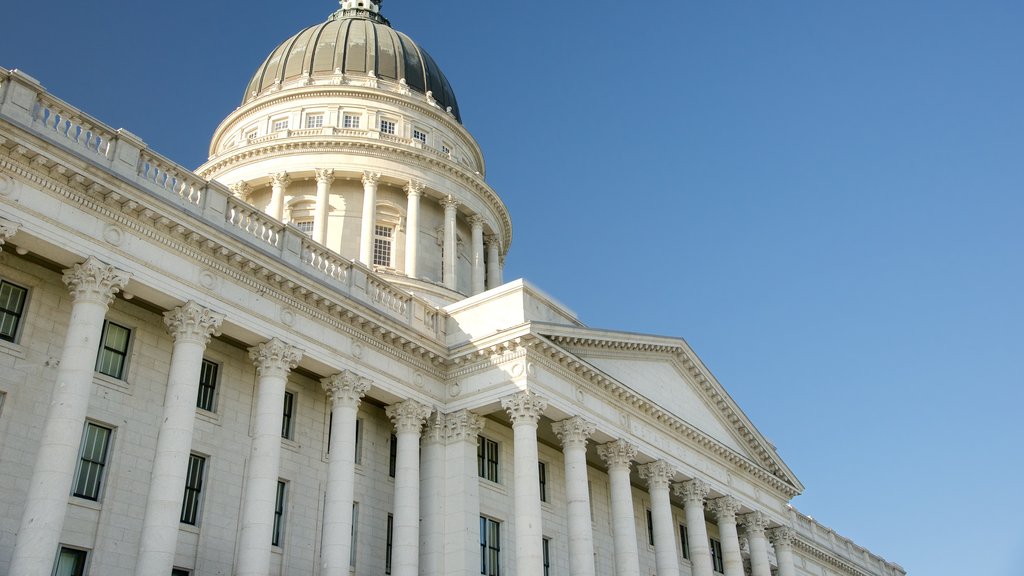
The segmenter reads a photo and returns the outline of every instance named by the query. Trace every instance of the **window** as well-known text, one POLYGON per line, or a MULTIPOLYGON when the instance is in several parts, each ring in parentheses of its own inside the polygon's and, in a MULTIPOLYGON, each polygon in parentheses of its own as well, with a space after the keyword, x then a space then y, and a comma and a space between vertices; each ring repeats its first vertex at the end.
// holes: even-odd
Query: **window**
POLYGON ((680 532, 681 548, 682 557, 688 560, 690 559, 688 539, 688 531, 686 526, 680 523, 679 528, 680 532))
MULTIPOLYGON (((344 114, 343 119, 343 127, 350 129, 356 129, 360 128, 360 116, 353 114, 344 114)), ((393 122, 392 124, 392 131, 393 129, 393 122)), ((383 123, 381 132, 383 130, 383 123)))
POLYGON ((388 267, 392 266, 392 248, 393 228, 378 224, 375 227, 375 231, 373 249, 373 264, 375 265, 388 267))
POLYGON ((480 532, 481 558, 480 573, 487 576, 500 576, 500 523, 492 519, 480 516, 480 532))
POLYGON ((391 434, 389 444, 389 477, 394 478, 396 474, 397 454, 397 437, 395 434, 391 434))
POLYGON ((386 539, 385 571, 385 574, 391 575, 393 542, 393 515, 389 513, 387 516, 386 539))
POLYGON ((204 476, 205 461, 204 457, 192 454, 189 458, 183 501, 180 519, 181 523, 195 526, 198 520, 204 476))
POLYGON ((479 435, 478 440, 478 468, 479 476, 486 479, 494 482, 498 482, 499 475, 498 468, 498 443, 479 435))
POLYGON ((96 367, 96 371, 116 379, 122 379, 126 362, 131 331, 128 328, 105 320, 96 367))
POLYGON ((300 231, 306 234, 312 234, 314 226, 314 221, 310 219, 304 219, 295 221, 293 223, 300 231))
POLYGON ((324 121, 324 114, 311 114, 306 116, 306 124, 305 126, 307 129, 312 128, 322 128, 324 121))
POLYGON ((81 444, 79 465, 73 495, 82 498, 95 501, 99 499, 107 457, 109 441, 112 430, 92 423, 87 423, 81 444))
POLYGON ((548 502, 546 484, 546 464, 543 462, 539 462, 538 465, 540 495, 540 502, 548 502))
POLYGON ((352 524, 350 548, 350 566, 355 568, 356 564, 357 537, 358 535, 358 526, 359 506, 358 502, 354 502, 352 509, 352 524))
POLYGON ((255 139, 258 135, 258 131, 257 129, 253 129, 247 132, 246 132, 244 136, 245 140, 250 141, 255 139))
POLYGON ((550 538, 543 538, 542 543, 543 572, 543 576, 550 576, 550 538))
POLYGON ((87 557, 87 552, 84 550, 72 549, 74 548, 61 547, 57 560, 54 572, 54 576, 83 576, 87 557))
POLYGON ((215 363, 204 359, 201 366, 197 404, 198 408, 211 412, 215 411, 215 404, 217 381, 219 366, 215 363))
POLYGON ((427 141, 427 132, 423 131, 418 128, 413 128, 412 135, 414 139, 419 141, 425 145, 427 141))
POLYGON ((380 119, 380 132, 386 134, 394 135, 396 131, 396 122, 390 120, 380 119))
POLYGON ((272 132, 276 132, 280 131, 287 130, 289 126, 289 122, 287 118, 273 120, 272 126, 272 132))
POLYGON ((289 392, 285 392, 284 397, 282 420, 282 426, 281 437, 285 439, 292 439, 292 425, 294 401, 294 394, 289 392))
POLYGON ((173 568, 172 571, 171 576, 190 576, 190 571, 183 569, 177 568, 173 568))
POLYGON ((27 289, 2 281, 0 285, 0 339, 12 342, 16 340, 27 294, 27 289))
POLYGON ((710 544, 713 567, 714 572, 719 573, 724 573, 724 566, 720 540, 710 539, 710 544))
POLYGON ((362 420, 358 418, 356 422, 355 439, 355 445, 354 464, 361 464, 362 442, 362 420))
POLYGON ((280 546, 283 540, 284 516, 286 492, 286 482, 282 481, 278 481, 277 488, 275 506, 272 540, 272 546, 280 546))
POLYGON ((450 156, 451 152, 451 150, 449 146, 445 143, 446 144, 442 144, 442 152, 445 154, 450 156))
POLYGON ((653 518, 651 510, 647 508, 646 513, 647 529, 648 539, 648 543, 651 547, 655 545, 654 539, 653 528, 653 518))

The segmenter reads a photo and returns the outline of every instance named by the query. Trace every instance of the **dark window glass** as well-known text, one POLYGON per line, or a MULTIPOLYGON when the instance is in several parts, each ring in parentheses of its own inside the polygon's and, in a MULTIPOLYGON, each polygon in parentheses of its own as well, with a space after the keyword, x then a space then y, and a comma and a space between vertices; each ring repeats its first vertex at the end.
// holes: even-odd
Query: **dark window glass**
POLYGON ((653 519, 651 510, 647 509, 646 512, 648 542, 650 546, 654 546, 653 523, 653 519))
POLYGON ((87 551, 62 547, 59 553, 55 570, 53 576, 83 576, 87 557, 87 551))
POLYGON ((27 293, 27 289, 2 281, 0 285, 0 339, 13 342, 15 341, 22 316, 27 293))
POLYGON ((77 477, 75 484, 74 496, 92 500, 98 500, 106 464, 111 429, 88 423, 85 430, 80 451, 80 459, 77 477))
POLYGON ((203 485, 203 478, 205 463, 205 457, 192 454, 189 459, 180 521, 185 524, 196 525, 198 520, 199 510, 203 485))
POLYGON ((285 439, 292 439, 292 421, 293 417, 294 395, 289 392, 285 392, 284 399, 282 419, 282 426, 281 437, 285 439))
POLYGON ((478 439, 478 468, 479 476, 494 482, 498 482, 498 443, 481 436, 478 439))
POLYGON ((539 485, 540 491, 540 498, 541 502, 548 502, 546 483, 546 464, 540 461, 538 464, 539 485))
POLYGON ((713 568, 716 573, 724 573, 724 565, 720 541, 714 539, 710 539, 710 545, 713 564, 713 568))
POLYGON ((389 476, 394 478, 396 474, 397 452, 397 438, 395 434, 391 434, 389 442, 389 476))
POLYGON ((272 546, 280 546, 283 539, 283 526, 286 491, 286 483, 280 480, 277 485, 272 542, 272 546))
POLYGON ((126 327, 107 321, 104 324, 99 353, 97 359, 96 371, 116 379, 122 379, 126 361, 131 331, 126 327))
POLYGON ((393 540, 393 514, 388 514, 387 518, 386 541, 385 572, 385 574, 391 575, 393 540))
POLYGON ((681 549, 682 557, 688 560, 690 559, 688 539, 688 531, 686 526, 680 523, 679 527, 680 531, 681 549))
POLYGON ((481 566, 480 573, 487 576, 500 576, 500 523, 485 517, 480 517, 481 566))
POLYGON ((550 539, 544 538, 542 542, 543 570, 543 576, 550 576, 550 539))
POLYGON ((202 363, 199 382, 199 388, 197 402, 197 407, 212 412, 215 410, 215 398, 218 372, 219 368, 217 364, 204 359, 202 363))

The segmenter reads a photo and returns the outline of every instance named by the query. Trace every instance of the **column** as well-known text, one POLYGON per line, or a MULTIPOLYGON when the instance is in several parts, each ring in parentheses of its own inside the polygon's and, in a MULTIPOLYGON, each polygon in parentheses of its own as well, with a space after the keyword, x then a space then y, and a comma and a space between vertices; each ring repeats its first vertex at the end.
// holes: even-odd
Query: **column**
POLYGON ((254 420, 254 436, 252 441, 241 513, 241 526, 235 576, 266 576, 269 572, 273 522, 280 462, 281 436, 284 396, 288 375, 301 359, 302 351, 274 338, 249 349, 249 354, 257 369, 258 374, 254 420))
POLYGON ((681 484, 674 485, 674 493, 684 500, 684 510, 687 522, 688 542, 693 576, 712 576, 713 568, 704 514, 704 501, 709 491, 708 485, 696 478, 681 484))
POLYGON ((611 509, 616 571, 616 576, 639 576, 639 561, 630 476, 631 464, 637 453, 637 448, 621 439, 597 447, 598 455, 607 463, 611 496, 611 509))
POLYGON ((675 537, 675 529, 672 513, 669 487, 676 473, 675 469, 666 461, 657 461, 652 463, 643 465, 638 468, 640 477, 647 480, 651 502, 651 507, 656 563, 656 569, 658 576, 679 576, 679 560, 675 537))
POLYGON ((479 477, 477 463, 477 446, 478 436, 484 427, 484 418, 467 411, 460 411, 446 416, 445 423, 446 446, 445 469, 445 498, 444 567, 443 574, 473 574, 478 572, 480 563, 480 535, 479 520, 480 516, 479 477))
POLYGON ((793 554, 792 542, 795 537, 795 532, 790 528, 782 526, 767 530, 767 534, 771 542, 775 549, 778 566, 778 576, 796 576, 793 554))
POLYGON ((376 193, 380 174, 371 172, 365 171, 362 178, 364 192, 362 208, 361 231, 358 261, 367 266, 372 266, 374 228, 376 221, 376 193))
POLYGON ((470 218, 472 237, 472 292, 474 295, 485 291, 485 271, 484 254, 483 231, 484 219, 479 215, 475 215, 470 218))
POLYGON ((443 257, 443 282, 444 286, 453 290, 457 289, 456 271, 457 267, 457 245, 456 222, 458 202, 450 195, 440 201, 444 211, 444 234, 443 257))
POLYGON ((315 175, 317 184, 316 193, 316 199, 312 237, 315 241, 326 246, 327 234, 327 226, 329 214, 329 206, 330 188, 335 178, 333 169, 315 169, 315 175))
POLYGON ((740 503, 730 495, 707 501, 707 507, 715 516, 719 531, 723 558, 724 572, 725 576, 744 576, 744 570, 736 523, 736 514, 740 509, 740 503))
POLYGON ((489 235, 486 237, 487 255, 487 288, 492 289, 503 284, 502 278, 500 258, 500 245, 497 235, 489 235))
POLYGON ((164 314, 164 322, 174 340, 155 455, 135 574, 169 574, 173 568, 182 504, 192 440, 200 376, 204 352, 211 336, 218 333, 224 317, 191 301, 164 314))
POLYGON ((588 440, 597 427, 578 416, 552 424, 552 429, 562 442, 566 484, 568 541, 569 549, 570 573, 574 576, 595 576, 593 527, 591 518, 586 450, 588 440))
POLYGON ((250 185, 244 181, 240 181, 231 185, 229 188, 234 197, 244 202, 248 202, 248 196, 251 191, 250 185))
POLYGON ((329 460, 324 512, 321 557, 321 575, 326 576, 348 576, 350 566, 352 519, 354 492, 356 429, 358 408, 364 395, 370 389, 370 382, 347 370, 320 380, 331 404, 331 432, 329 440, 329 460))
POLYGON ((444 572, 445 490, 445 467, 446 415, 436 410, 427 420, 421 446, 421 480, 420 503, 421 525, 419 547, 419 568, 421 576, 442 576, 444 572))
POLYGON ((396 466, 393 520, 392 576, 417 576, 419 556, 420 488, 420 460, 419 447, 421 430, 425 420, 433 409, 410 399, 386 408, 386 415, 394 423, 397 440, 396 466))
POLYGON ((270 204, 267 209, 267 213, 273 218, 279 221, 283 220, 284 210, 284 198, 287 187, 291 182, 291 179, 287 172, 280 172, 271 175, 272 181, 272 194, 270 204))
POLYGON ((94 371, 104 317, 115 293, 126 285, 129 275, 90 256, 84 263, 75 265, 64 272, 63 279, 69 290, 73 303, 57 376, 32 473, 9 573, 27 576, 50 576, 52 571, 78 458, 79 445, 92 389, 94 371))
POLYGON ((15 235, 21 226, 19 223, 0 218, 0 251, 2 251, 2 247, 7 243, 5 242, 15 235))
POLYGON ((750 550, 751 576, 771 576, 771 572, 768 554, 768 544, 765 534, 769 521, 761 512, 752 512, 741 517, 750 550))
POLYGON ((404 188, 408 196, 407 211, 406 234, 405 265, 405 273, 407 277, 418 278, 418 253, 420 200, 425 186, 422 182, 410 181, 404 188))
POLYGON ((502 406, 508 413, 513 423, 514 443, 514 488, 516 573, 520 576, 535 576, 543 573, 542 543, 543 539, 541 502, 540 497, 537 437, 537 427, 540 416, 547 407, 547 402, 531 392, 524 391, 502 400, 502 406))

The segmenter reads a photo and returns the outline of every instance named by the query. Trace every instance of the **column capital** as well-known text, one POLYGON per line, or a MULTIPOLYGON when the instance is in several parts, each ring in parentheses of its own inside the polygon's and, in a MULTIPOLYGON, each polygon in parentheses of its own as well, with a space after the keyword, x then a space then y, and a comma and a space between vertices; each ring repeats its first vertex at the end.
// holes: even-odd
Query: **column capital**
POLYGON ((596 425, 577 416, 557 422, 552 423, 552 430, 561 441, 563 448, 575 445, 585 447, 589 438, 593 434, 596 429, 596 425))
POLYGON ((622 439, 619 439, 614 441, 596 446, 597 452, 600 458, 605 461, 606 465, 610 468, 617 467, 622 467, 629 468, 638 451, 636 446, 622 439))
POLYGON ((419 434, 425 421, 434 410, 430 407, 422 404, 413 400, 408 400, 386 407, 386 416, 391 420, 395 427, 396 433, 413 432, 419 434))
POLYGON ((248 350, 250 358, 256 366, 259 375, 286 375, 291 369, 295 368, 302 357, 303 351, 283 342, 275 337, 268 341, 255 345, 248 350))
POLYGON ((164 323, 175 342, 189 341, 207 345, 213 335, 219 335, 222 322, 225 318, 224 314, 217 313, 190 300, 185 304, 164 313, 164 323))
POLYGON ((748 534, 764 534, 765 529, 769 526, 770 520, 758 511, 756 511, 751 513, 745 514, 739 517, 740 522, 744 525, 745 529, 748 534))
POLYGON ((440 200, 439 202, 446 211, 450 209, 453 210, 457 209, 460 204, 453 196, 449 194, 440 200))
POLYGON ((542 413, 547 407, 547 401, 541 398, 534 393, 529 391, 523 391, 506 398, 501 401, 501 405, 508 413, 513 422, 513 426, 520 424, 529 424, 536 425, 542 413))
POLYGON ((731 496, 725 496, 714 499, 708 500, 706 505, 709 511, 713 513, 718 522, 736 522, 736 515, 739 511, 741 507, 740 502, 731 496))
POLYGON ((471 226, 471 228, 476 229, 478 228, 482 230, 485 220, 481 215, 477 214, 472 214, 468 220, 471 226))
POLYGON ((668 488, 677 471, 671 464, 664 460, 660 460, 651 463, 640 465, 638 471, 640 478, 648 481, 649 489, 662 488, 668 488))
POLYGON ((335 179, 335 169, 324 169, 316 168, 315 171, 315 177, 318 184, 325 184, 329 186, 335 179))
POLYGON ((85 262, 75 265, 64 271, 63 281, 68 288, 74 302, 87 301, 109 306, 117 292, 124 288, 130 278, 129 274, 102 262, 91 255, 85 262))
POLYGON ((372 385, 370 381, 349 370, 344 370, 340 373, 321 379, 321 385, 331 402, 333 407, 358 407, 362 398, 372 385))
POLYGON ((272 184, 283 188, 287 187, 291 182, 291 176, 286 172, 282 171, 277 173, 271 174, 272 184))
POLYGON ((683 498, 684 502, 695 502, 702 505, 709 492, 709 485, 698 479, 693 479, 682 483, 674 485, 674 491, 675 495, 683 498))
POLYGON ((767 530, 766 533, 773 546, 777 549, 781 547, 791 547, 796 535, 795 531, 791 528, 783 526, 772 528, 767 530))
POLYGON ((475 440, 484 427, 484 419, 480 416, 466 410, 456 412, 446 415, 444 424, 445 432, 445 439, 449 441, 462 441, 475 440))
POLYGON ((403 188, 409 197, 416 196, 421 196, 423 191, 425 188, 425 184, 422 182, 411 180, 403 188))
POLYGON ((6 241, 15 235, 21 226, 19 223, 14 222, 4 219, 0 219, 0 251, 6 242, 6 241))
POLYGON ((370 171, 364 171, 362 177, 362 183, 366 186, 376 186, 379 180, 381 175, 377 173, 370 171))
POLYGON ((239 181, 230 185, 229 188, 233 196, 244 201, 248 196, 252 189, 248 183, 244 181, 239 181))

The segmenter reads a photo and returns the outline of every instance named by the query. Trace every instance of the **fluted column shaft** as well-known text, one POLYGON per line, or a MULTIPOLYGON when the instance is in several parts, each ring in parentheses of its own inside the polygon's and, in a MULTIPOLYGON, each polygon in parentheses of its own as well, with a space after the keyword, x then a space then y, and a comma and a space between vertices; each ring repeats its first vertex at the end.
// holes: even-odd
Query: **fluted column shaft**
POLYGON ((768 544, 764 529, 768 526, 768 520, 759 512, 754 512, 741 517, 750 550, 751 576, 771 576, 771 572, 768 554, 768 544))
POLYGON ((665 461, 658 461, 640 466, 638 470, 640 477, 647 480, 651 502, 652 524, 655 550, 656 566, 658 576, 679 576, 679 560, 675 537, 675 531, 670 498, 670 484, 677 471, 665 461))
POLYGON ((397 442, 394 506, 393 517, 392 576, 419 576, 420 470, 419 444, 422 425, 433 409, 412 400, 407 400, 386 408, 386 414, 394 424, 397 442))
POLYGON ((374 227, 376 223, 376 194, 380 174, 365 171, 362 180, 364 191, 362 208, 361 229, 359 252, 359 261, 367 266, 372 266, 374 227))
POLYGON ((329 212, 329 204, 330 188, 335 178, 333 169, 316 169, 316 200, 312 236, 315 241, 325 245, 327 240, 327 227, 329 212))
POLYGON ((535 576, 543 573, 542 542, 543 538, 537 440, 537 424, 548 403, 531 392, 525 391, 503 400, 502 405, 510 415, 513 424, 514 442, 514 488, 516 573, 520 576, 535 576))
POLYGON ((500 257, 500 245, 497 236, 492 235, 487 237, 487 260, 486 264, 487 272, 487 288, 492 289, 503 284, 500 257))
POLYGON ((570 573, 574 576, 595 576, 593 527, 591 518, 586 450, 588 439, 595 430, 595 425, 577 417, 552 424, 553 430, 562 443, 565 472, 570 573))
POLYGON ((700 480, 694 479, 674 486, 676 495, 681 497, 684 502, 684 510, 687 522, 688 543, 693 576, 712 576, 713 568, 709 545, 709 540, 704 517, 704 501, 709 491, 708 486, 700 480))
POLYGON ((281 172, 272 175, 272 192, 270 204, 267 210, 268 214, 273 218, 277 220, 283 220, 284 208, 284 198, 287 187, 291 181, 287 172, 281 172))
POLYGON ((436 410, 427 421, 421 444, 421 480, 420 503, 421 524, 419 550, 419 568, 421 576, 442 576, 444 572, 445 488, 445 461, 446 415, 436 410))
POLYGON ((351 550, 352 512, 354 498, 355 456, 357 415, 361 399, 370 387, 370 382, 347 370, 322 380, 321 384, 328 396, 331 406, 331 432, 329 440, 329 452, 328 473, 325 501, 321 557, 321 575, 326 576, 345 576, 349 574, 351 550))
POLYGON ((425 184, 417 182, 410 182, 405 188, 408 197, 407 210, 405 264, 405 275, 411 278, 418 278, 418 249, 420 202, 425 184))
POLYGON ((174 339, 163 408, 139 550, 135 574, 168 574, 172 571, 180 520, 180 515, 191 447, 200 376, 204 352, 211 336, 217 333, 224 317, 191 301, 164 314, 166 326, 174 339))
POLYGON ((258 374, 254 420, 254 436, 252 441, 242 508, 242 521, 237 560, 236 576, 266 576, 269 572, 274 514, 279 476, 282 422, 284 397, 288 374, 301 358, 302 352, 275 338, 249 349, 250 356, 257 368, 258 374))
POLYGON ((792 529, 787 527, 778 527, 767 530, 768 536, 775 550, 778 567, 778 576, 796 576, 793 554, 792 541, 795 535, 792 529))
POLYGON ((472 294, 478 294, 485 291, 485 274, 483 229, 484 221, 481 216, 475 215, 470 220, 472 236, 472 294))
POLYGON ((611 496, 611 509, 616 571, 616 576, 639 576, 639 560, 630 475, 631 464, 637 453, 636 447, 621 439, 610 443, 598 446, 598 455, 607 463, 611 496))
POLYGON ((737 529, 736 514, 740 508, 739 502, 730 496, 724 496, 708 502, 708 509, 715 515, 720 537, 725 576, 744 576, 744 569, 737 529))
POLYGON ((480 533, 479 528, 480 506, 480 483, 477 464, 477 439, 484 426, 484 418, 464 410, 445 416, 445 432, 447 443, 445 450, 444 479, 444 574, 473 574, 480 569, 480 533))
POLYGON ((450 195, 441 201, 444 210, 443 283, 446 288, 457 290, 457 233, 456 229, 458 202, 450 195))
POLYGON ((71 294, 73 305, 56 378, 33 469, 9 573, 27 576, 50 576, 63 524, 77 462, 82 432, 93 384, 93 378, 105 314, 116 292, 124 287, 129 275, 91 257, 86 261, 65 271, 63 279, 71 294))

